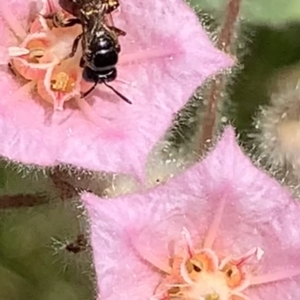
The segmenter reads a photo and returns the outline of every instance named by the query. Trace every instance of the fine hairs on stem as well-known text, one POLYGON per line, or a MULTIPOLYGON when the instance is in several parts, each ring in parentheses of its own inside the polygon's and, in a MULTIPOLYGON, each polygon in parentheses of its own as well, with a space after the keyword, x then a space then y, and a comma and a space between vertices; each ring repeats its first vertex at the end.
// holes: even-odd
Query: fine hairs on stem
MULTIPOLYGON (((226 74, 220 74, 215 77, 210 83, 205 91, 205 98, 207 99, 207 103, 203 121, 201 124, 202 128, 202 134, 200 137, 200 143, 199 147, 200 153, 203 149, 203 147, 207 142, 210 143, 214 134, 215 127, 218 120, 218 109, 220 106, 222 99, 221 95, 224 89, 226 82, 226 74)), ((226 10, 225 17, 219 34, 217 39, 216 46, 219 49, 230 55, 234 56, 234 48, 237 26, 237 21, 238 21, 241 3, 241 0, 228 0, 225 10, 226 10)))

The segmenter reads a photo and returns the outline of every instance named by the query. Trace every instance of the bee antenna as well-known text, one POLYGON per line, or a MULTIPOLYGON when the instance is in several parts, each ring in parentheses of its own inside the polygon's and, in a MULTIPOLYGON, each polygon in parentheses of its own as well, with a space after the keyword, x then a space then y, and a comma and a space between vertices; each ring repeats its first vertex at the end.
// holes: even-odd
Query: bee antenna
POLYGON ((132 104, 132 102, 127 98, 119 92, 114 88, 106 83, 107 82, 103 81, 103 84, 109 88, 116 94, 126 102, 130 104, 132 104))

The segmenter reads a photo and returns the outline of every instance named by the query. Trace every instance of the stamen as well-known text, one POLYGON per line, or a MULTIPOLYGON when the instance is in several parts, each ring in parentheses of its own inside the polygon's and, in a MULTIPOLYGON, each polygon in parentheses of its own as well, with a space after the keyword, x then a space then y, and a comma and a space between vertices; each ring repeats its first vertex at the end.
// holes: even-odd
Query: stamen
POLYGON ((188 260, 186 259, 184 259, 181 264, 180 267, 180 274, 186 283, 193 285, 194 283, 194 281, 190 278, 188 269, 187 268, 188 260))
POLYGON ((9 57, 16 57, 20 56, 27 55, 30 53, 29 49, 25 48, 17 47, 9 47, 8 49, 8 53, 9 57))
POLYGON ((167 264, 154 255, 148 250, 150 249, 145 247, 140 243, 132 241, 132 244, 135 249, 140 256, 146 261, 158 269, 162 271, 167 274, 171 274, 172 270, 172 268, 167 264))
POLYGON ((6 5, 7 1, 0 1, 0 13, 2 17, 11 29, 16 36, 23 40, 26 38, 27 34, 24 28, 15 17, 15 16, 6 5))
POLYGON ((75 80, 70 77, 67 73, 63 72, 60 72, 56 74, 51 78, 51 89, 54 91, 62 92, 67 93, 71 93, 75 86, 75 80))
POLYGON ((239 258, 237 259, 233 259, 232 261, 235 265, 240 266, 241 266, 247 262, 249 260, 255 256, 257 260, 260 260, 262 257, 264 253, 264 251, 259 247, 255 247, 250 250, 245 254, 239 258))
POLYGON ((182 235, 186 244, 187 248, 187 252, 189 256, 190 259, 195 253, 195 250, 192 244, 192 242, 190 234, 188 230, 184 227, 182 231, 182 235))
POLYGON ((39 63, 39 59, 43 57, 45 54, 45 53, 44 49, 39 48, 41 49, 36 48, 38 49, 31 50, 29 54, 29 57, 28 62, 33 63, 39 63))
POLYGON ((250 284, 253 285, 259 285, 273 282, 290 279, 293 277, 298 276, 300 276, 300 269, 294 269, 292 270, 286 270, 272 273, 268 274, 261 275, 250 278, 250 284))
POLYGON ((41 59, 45 54, 45 50, 46 44, 45 46, 45 41, 39 40, 32 40, 28 42, 26 46, 29 50, 29 57, 28 61, 31 63, 39 63, 39 59, 41 59))
POLYGON ((231 288, 235 288, 238 286, 240 286, 243 280, 243 275, 236 265, 228 264, 229 265, 225 265, 223 269, 220 271, 224 272, 227 285, 231 288))
POLYGON ((167 57, 172 58, 173 55, 178 54, 177 52, 174 52, 174 50, 157 49, 155 50, 149 50, 141 51, 131 54, 125 54, 121 55, 119 62, 120 66, 121 64, 123 65, 145 61, 150 59, 159 58, 163 58, 167 57))
POLYGON ((208 231, 208 233, 204 242, 204 248, 212 248, 212 246, 216 238, 219 228, 223 214, 224 209, 226 201, 226 195, 223 195, 220 200, 219 206, 214 217, 210 227, 208 231))
MULTIPOLYGON (((1 47, 0 45, 0 66, 6 65, 10 63, 11 57, 11 53, 15 53, 19 51, 18 48, 19 47, 11 47, 9 48, 5 47, 1 47), (13 48, 15 49, 11 49, 11 51, 10 52, 10 48, 13 48)), ((22 50, 22 53, 24 53, 24 50, 22 50)), ((26 55, 28 53, 28 49, 27 51, 26 55)))
POLYGON ((168 294, 174 295, 180 292, 180 287, 176 286, 172 286, 169 290, 168 288, 168 294))

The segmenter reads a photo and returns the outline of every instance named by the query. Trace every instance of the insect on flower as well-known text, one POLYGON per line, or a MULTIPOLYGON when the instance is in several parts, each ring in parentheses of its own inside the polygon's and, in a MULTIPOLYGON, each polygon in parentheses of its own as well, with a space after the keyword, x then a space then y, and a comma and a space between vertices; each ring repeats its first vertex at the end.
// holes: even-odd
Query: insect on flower
POLYGON ((59 27, 71 27, 78 24, 82 25, 82 32, 78 35, 74 41, 69 58, 73 57, 76 53, 80 40, 81 40, 83 54, 80 60, 80 67, 83 68, 83 79, 94 84, 92 87, 82 94, 82 97, 86 97, 89 94, 96 88, 97 84, 102 83, 108 87, 127 103, 131 104, 131 101, 121 94, 107 83, 116 79, 117 75, 116 65, 118 61, 118 57, 121 49, 118 41, 118 37, 127 34, 123 31, 115 27, 112 20, 111 13, 119 7, 119 0, 60 0, 59 3, 62 8, 75 17, 66 19, 62 18, 59 12, 45 17, 53 19, 54 26, 59 27))

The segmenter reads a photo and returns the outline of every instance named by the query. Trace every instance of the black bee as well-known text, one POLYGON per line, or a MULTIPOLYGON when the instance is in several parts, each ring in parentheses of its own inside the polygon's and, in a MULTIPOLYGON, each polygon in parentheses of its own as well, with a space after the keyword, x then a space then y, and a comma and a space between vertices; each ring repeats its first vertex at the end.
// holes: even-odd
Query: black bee
POLYGON ((118 37, 126 34, 125 32, 117 28, 113 24, 109 24, 109 17, 111 13, 119 7, 119 0, 59 0, 60 7, 75 17, 67 20, 62 20, 56 15, 52 16, 55 26, 60 27, 68 27, 77 24, 82 24, 82 32, 74 41, 69 57, 75 56, 80 40, 82 44, 83 55, 80 61, 80 65, 83 69, 83 77, 86 81, 95 83, 89 90, 82 94, 82 97, 85 97, 92 92, 99 83, 103 83, 111 89, 124 100, 131 104, 131 101, 117 91, 107 83, 116 79, 117 75, 116 65, 118 61, 118 57, 121 49, 118 41, 118 37))

